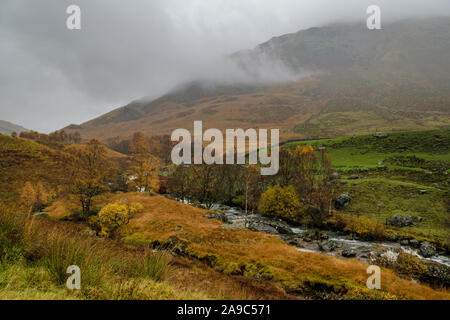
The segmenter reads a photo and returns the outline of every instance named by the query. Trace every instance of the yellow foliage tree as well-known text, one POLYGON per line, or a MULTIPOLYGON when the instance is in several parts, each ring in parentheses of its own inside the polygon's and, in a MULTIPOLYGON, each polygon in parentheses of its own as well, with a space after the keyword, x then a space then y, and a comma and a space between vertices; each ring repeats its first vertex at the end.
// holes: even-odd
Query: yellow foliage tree
POLYGON ((143 210, 142 204, 138 203, 134 204, 130 204, 126 202, 117 202, 115 203, 109 204, 103 208, 100 212, 98 216, 98 221, 100 225, 101 229, 100 235, 106 237, 112 237, 116 235, 120 228, 126 225, 129 221, 132 216, 139 212, 143 210))
POLYGON ((258 208, 261 213, 268 216, 273 216, 286 219, 293 221, 297 221, 301 218, 301 214, 305 211, 305 208, 300 202, 294 188, 291 186, 286 187, 274 186, 262 194, 259 204, 258 208))

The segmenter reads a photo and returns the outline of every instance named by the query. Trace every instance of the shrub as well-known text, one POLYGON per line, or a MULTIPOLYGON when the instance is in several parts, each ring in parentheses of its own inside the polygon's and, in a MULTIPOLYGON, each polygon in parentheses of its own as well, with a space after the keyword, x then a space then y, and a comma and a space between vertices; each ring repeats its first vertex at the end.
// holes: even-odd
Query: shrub
POLYGON ((131 204, 119 202, 115 202, 117 203, 110 204, 104 207, 100 212, 98 216, 98 222, 101 227, 100 235, 107 237, 111 237, 115 235, 120 228, 127 224, 132 216, 143 210, 142 204, 131 204))
POLYGON ((273 216, 289 220, 296 221, 300 220, 300 215, 305 211, 305 207, 301 204, 298 198, 297 194, 292 186, 286 187, 274 186, 262 194, 259 204, 258 208, 261 213, 268 216, 273 216))
POLYGON ((390 238, 389 235, 384 226, 377 222, 376 220, 365 217, 357 217, 349 215, 336 213, 333 218, 327 221, 335 227, 353 235, 355 235, 363 239, 368 240, 384 240, 390 238))
POLYGON ((396 269, 399 273, 417 278, 421 279, 429 271, 426 265, 422 263, 420 259, 409 254, 401 252, 398 257, 397 262, 396 269))

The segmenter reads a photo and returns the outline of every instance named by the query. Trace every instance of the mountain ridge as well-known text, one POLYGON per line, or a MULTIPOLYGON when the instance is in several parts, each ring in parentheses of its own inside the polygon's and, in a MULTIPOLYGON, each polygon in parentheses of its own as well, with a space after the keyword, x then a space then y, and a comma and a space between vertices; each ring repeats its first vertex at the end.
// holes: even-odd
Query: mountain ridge
POLYGON ((15 133, 20 134, 20 132, 24 131, 28 131, 27 129, 21 126, 7 121, 1 120, 0 121, 0 133, 3 134, 10 135, 15 132, 15 133))
POLYGON ((84 138, 95 137, 105 140, 115 137, 129 137, 136 131, 141 131, 148 135, 168 134, 177 127, 191 129, 194 120, 203 120, 206 126, 220 129, 231 128, 274 127, 280 128, 282 140, 310 137, 322 137, 331 135, 347 135, 371 132, 377 129, 389 130, 434 129, 450 125, 450 72, 442 65, 450 65, 450 17, 419 20, 406 20, 385 25, 383 31, 369 31, 361 24, 336 24, 275 37, 251 50, 240 51, 230 56, 239 67, 257 79, 264 63, 268 60, 279 62, 298 74, 309 73, 300 80, 269 84, 256 81, 252 84, 247 83, 225 84, 197 81, 186 84, 153 101, 136 101, 76 127, 84 138), (358 125, 354 128, 345 125, 346 119, 358 125), (322 134, 321 130, 331 128, 335 131, 322 134), (339 120, 334 124, 329 118, 339 120))

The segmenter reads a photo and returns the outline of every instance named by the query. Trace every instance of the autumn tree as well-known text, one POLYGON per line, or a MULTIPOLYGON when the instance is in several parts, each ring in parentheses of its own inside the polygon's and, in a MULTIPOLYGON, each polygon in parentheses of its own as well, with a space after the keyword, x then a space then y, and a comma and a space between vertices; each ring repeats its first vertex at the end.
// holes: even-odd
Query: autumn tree
POLYGON ((244 174, 245 180, 245 212, 248 213, 250 209, 253 213, 253 209, 257 209, 258 203, 263 190, 260 172, 260 168, 256 165, 249 165, 246 169, 244 174))
POLYGON ((159 159, 150 154, 150 144, 148 139, 141 133, 135 133, 131 142, 130 143, 130 152, 132 157, 131 162, 131 171, 130 171, 132 178, 128 184, 134 185, 138 190, 145 191, 155 190, 159 192, 159 177, 158 173, 160 168, 160 164, 159 159))
POLYGON ((316 185, 314 197, 316 203, 318 207, 320 216, 319 215, 318 219, 316 214, 316 224, 321 223, 326 217, 331 215, 333 199, 334 199, 336 191, 336 187, 335 182, 331 177, 333 170, 331 160, 324 149, 320 150, 320 155, 316 170, 316 185))
POLYGON ((37 210, 39 211, 43 209, 48 205, 51 200, 52 196, 51 194, 44 186, 41 182, 38 182, 35 188, 36 196, 36 203, 35 205, 37 210))
POLYGON ((43 184, 39 182, 35 185, 33 185, 29 182, 27 182, 21 192, 20 199, 22 206, 26 208, 26 209, 30 214, 34 211, 40 211, 48 205, 52 199, 54 195, 45 188, 43 184))
POLYGON ((163 135, 161 136, 153 136, 150 140, 150 153, 156 157, 158 157, 165 164, 169 164, 171 161, 171 153, 173 146, 173 142, 171 141, 171 137, 168 135, 163 135))
POLYGON ((305 208, 300 202, 294 188, 291 186, 285 187, 275 186, 268 189, 261 197, 258 208, 261 213, 268 216, 277 217, 297 222, 301 219, 301 215, 305 210, 305 208))
POLYGON ((230 205, 233 204, 233 200, 236 196, 243 188, 242 182, 245 169, 242 165, 221 165, 216 167, 215 174, 215 183, 212 187, 216 190, 215 193, 217 194, 216 201, 219 202, 230 205))
POLYGON ((98 220, 101 230, 99 235, 106 237, 114 237, 120 229, 124 227, 135 214, 143 211, 143 207, 141 203, 131 204, 127 202, 117 202, 115 203, 109 204, 103 208, 100 212, 98 216, 98 220))
POLYGON ((107 163, 106 150, 102 144, 96 139, 91 139, 85 147, 77 149, 78 162, 76 163, 73 187, 73 192, 78 196, 81 206, 83 216, 86 218, 91 214, 92 204, 93 198, 98 195, 107 190, 107 181, 108 169, 109 167, 107 163))
POLYGON ((280 162, 280 166, 279 171, 277 176, 279 185, 283 187, 287 186, 292 185, 297 174, 298 174, 299 158, 298 156, 299 155, 287 148, 281 147, 279 155, 280 162))
POLYGON ((189 195, 190 189, 191 173, 189 168, 180 164, 179 166, 174 166, 171 170, 169 179, 168 183, 169 191, 172 195, 181 200, 186 200, 190 198, 189 195))
POLYGON ((318 156, 313 147, 309 145, 306 146, 298 146, 295 153, 297 167, 294 182, 295 189, 301 202, 309 206, 308 212, 314 224, 318 225, 322 224, 324 219, 331 213, 331 203, 334 196, 335 189, 330 177, 332 170, 331 161, 326 153, 325 149, 321 149, 318 156))
POLYGON ((26 182, 26 183, 22 190, 20 197, 20 201, 22 205, 27 211, 28 215, 31 215, 35 208, 36 202, 36 191, 32 184, 30 182, 26 182))
POLYGON ((218 166, 214 165, 200 164, 202 165, 192 165, 189 167, 191 171, 191 175, 190 194, 193 198, 199 201, 207 207, 211 207, 217 199, 218 193, 217 195, 216 188, 218 179, 218 166))

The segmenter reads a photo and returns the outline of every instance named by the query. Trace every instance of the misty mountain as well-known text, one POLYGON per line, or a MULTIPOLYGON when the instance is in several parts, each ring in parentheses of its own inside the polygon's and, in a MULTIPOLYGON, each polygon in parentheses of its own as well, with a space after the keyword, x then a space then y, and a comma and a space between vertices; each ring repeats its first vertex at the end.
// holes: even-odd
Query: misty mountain
POLYGON ((256 66, 268 58, 282 62, 291 70, 298 72, 310 71, 345 72, 351 71, 365 73, 368 80, 381 80, 378 76, 388 72, 392 77, 394 72, 398 74, 396 80, 401 80, 403 74, 413 74, 425 81, 448 86, 450 78, 450 71, 446 67, 450 62, 450 18, 437 18, 418 20, 406 20, 385 25, 383 30, 369 31, 363 23, 353 24, 338 24, 317 28, 312 28, 292 34, 276 37, 252 50, 240 52, 234 55, 234 59, 245 69, 251 73, 256 66))
POLYGON ((203 120, 208 127, 223 128, 277 127, 281 129, 282 139, 305 137, 328 137, 385 130, 431 129, 450 125, 450 18, 407 20, 384 25, 383 30, 369 31, 364 24, 337 24, 305 30, 273 38, 251 50, 237 52, 229 57, 252 81, 230 84, 217 82, 195 81, 178 87, 166 95, 153 101, 137 101, 79 126, 73 125, 66 129, 80 131, 83 137, 97 137, 105 140, 116 136, 125 137, 136 131, 142 131, 148 135, 167 134, 177 128, 191 129, 194 120, 203 120), (297 77, 298 81, 282 81, 269 84, 260 80, 268 72, 276 69, 280 73, 285 71, 297 77))
POLYGON ((27 129, 23 128, 23 127, 6 121, 0 120, 0 133, 3 134, 10 135, 14 132, 16 132, 18 134, 23 131, 27 131, 27 129))

